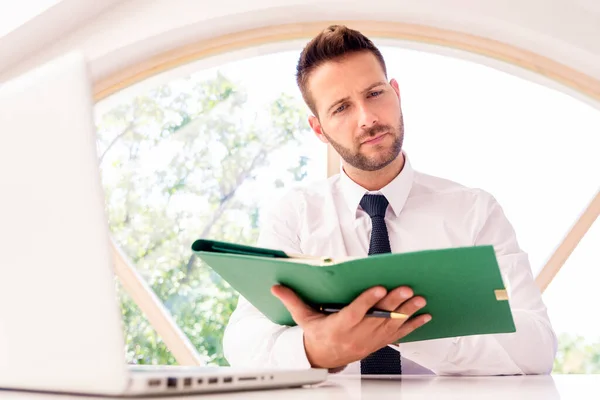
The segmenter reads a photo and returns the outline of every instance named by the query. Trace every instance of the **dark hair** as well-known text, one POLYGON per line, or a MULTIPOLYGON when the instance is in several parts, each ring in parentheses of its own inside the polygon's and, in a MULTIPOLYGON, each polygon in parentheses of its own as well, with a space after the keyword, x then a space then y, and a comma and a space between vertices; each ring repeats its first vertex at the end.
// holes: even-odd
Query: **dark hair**
POLYGON ((314 102, 310 95, 307 85, 310 74, 319 66, 326 62, 341 58, 348 54, 362 52, 370 52, 377 58, 387 78, 387 72, 385 62, 381 53, 371 40, 358 31, 354 30, 342 25, 331 25, 320 33, 309 42, 302 51, 297 64, 296 80, 304 100, 313 113, 317 115, 315 108, 314 102))

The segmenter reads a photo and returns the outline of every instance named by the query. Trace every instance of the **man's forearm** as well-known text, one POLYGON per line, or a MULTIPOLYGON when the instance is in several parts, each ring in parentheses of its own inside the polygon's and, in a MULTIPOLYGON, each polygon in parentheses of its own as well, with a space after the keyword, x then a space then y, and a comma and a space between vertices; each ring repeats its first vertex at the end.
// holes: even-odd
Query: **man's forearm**
POLYGON ((504 375, 527 374, 546 374, 551 371, 556 351, 556 338, 551 328, 546 324, 545 320, 527 311, 514 311, 513 315, 517 332, 508 334, 481 335, 402 344, 398 347, 404 357, 408 358, 440 375, 458 374, 465 375, 504 375))
POLYGON ((525 311, 517 311, 513 313, 517 331, 513 334, 505 334, 495 336, 498 342, 524 374, 547 374, 551 372, 556 354, 557 346, 557 339, 553 330, 546 319, 540 318, 531 312, 525 311))
POLYGON ((224 355, 231 366, 250 367, 311 368, 306 356, 303 339, 303 333, 300 327, 288 327, 275 324, 269 320, 245 300, 240 297, 240 303, 233 314, 224 332, 223 345, 224 355))

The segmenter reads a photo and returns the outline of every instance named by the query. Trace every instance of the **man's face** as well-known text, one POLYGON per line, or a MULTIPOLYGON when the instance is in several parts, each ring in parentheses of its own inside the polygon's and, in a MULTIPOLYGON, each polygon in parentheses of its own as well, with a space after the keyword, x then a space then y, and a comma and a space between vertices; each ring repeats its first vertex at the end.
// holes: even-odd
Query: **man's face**
POLYGON ((358 169, 366 171, 373 171, 381 169, 393 161, 401 151, 404 133, 403 119, 400 105, 399 90, 396 81, 387 82, 383 69, 374 55, 368 51, 349 55, 339 60, 327 62, 313 71, 308 80, 308 88, 318 117, 310 116, 309 121, 312 129, 323 142, 331 144, 345 162, 358 169))

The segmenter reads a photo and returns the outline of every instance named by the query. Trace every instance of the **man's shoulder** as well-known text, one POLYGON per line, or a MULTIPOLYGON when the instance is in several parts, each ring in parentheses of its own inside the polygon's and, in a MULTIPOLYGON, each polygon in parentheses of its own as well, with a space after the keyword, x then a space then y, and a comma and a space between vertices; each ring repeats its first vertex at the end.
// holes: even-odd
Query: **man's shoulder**
POLYGON ((291 206, 295 208, 307 203, 307 202, 312 203, 318 202, 328 196, 333 192, 337 190, 339 181, 339 174, 326 178, 315 180, 308 182, 298 182, 280 191, 273 201, 281 206, 291 206))
POLYGON ((488 205, 495 202, 494 196, 485 189, 478 187, 468 186, 463 183, 450 179, 421 172, 415 172, 413 187, 410 194, 414 197, 434 197, 442 199, 445 201, 452 201, 452 199, 462 202, 478 203, 488 205))

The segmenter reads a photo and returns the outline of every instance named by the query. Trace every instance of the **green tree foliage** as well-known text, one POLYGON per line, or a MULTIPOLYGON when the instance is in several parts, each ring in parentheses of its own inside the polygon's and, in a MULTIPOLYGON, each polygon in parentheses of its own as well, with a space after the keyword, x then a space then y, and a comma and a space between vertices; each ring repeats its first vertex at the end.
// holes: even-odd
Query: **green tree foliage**
POLYGON ((555 361, 553 372, 556 373, 571 374, 576 373, 596 374, 600 373, 600 337, 595 341, 590 341, 583 337, 564 333, 559 336, 559 347, 555 361))
MULTIPOLYGON (((309 135, 303 104, 291 96, 282 94, 259 113, 248 110, 245 91, 225 76, 218 74, 213 78, 201 80, 192 77, 163 85, 115 107, 97 118, 99 152, 111 231, 120 246, 148 282, 199 351, 211 364, 226 365, 221 346, 223 331, 237 300, 237 294, 209 268, 192 255, 190 248, 194 240, 202 237, 251 244, 257 240, 260 202, 275 190, 305 177, 308 157, 296 153, 301 136, 309 135), (272 165, 271 157, 282 152, 289 155, 285 165, 272 165)), ((120 289, 126 337, 128 362, 142 364, 175 364, 173 358, 133 301, 120 289)))

